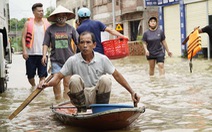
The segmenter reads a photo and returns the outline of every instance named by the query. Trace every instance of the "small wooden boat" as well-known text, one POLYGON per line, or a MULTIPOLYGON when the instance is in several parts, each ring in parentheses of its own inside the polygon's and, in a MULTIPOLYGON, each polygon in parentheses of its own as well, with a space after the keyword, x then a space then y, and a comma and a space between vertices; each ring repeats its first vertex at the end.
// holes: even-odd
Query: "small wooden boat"
POLYGON ((141 114, 145 112, 145 106, 141 107, 125 108, 119 108, 103 111, 104 112, 93 113, 91 109, 88 109, 87 112, 83 113, 77 113, 77 109, 70 103, 66 103, 68 102, 64 103, 63 103, 56 106, 52 106, 51 108, 53 112, 60 121, 67 125, 77 126, 85 128, 95 129, 108 130, 120 129, 125 128, 127 127, 137 119, 141 114))

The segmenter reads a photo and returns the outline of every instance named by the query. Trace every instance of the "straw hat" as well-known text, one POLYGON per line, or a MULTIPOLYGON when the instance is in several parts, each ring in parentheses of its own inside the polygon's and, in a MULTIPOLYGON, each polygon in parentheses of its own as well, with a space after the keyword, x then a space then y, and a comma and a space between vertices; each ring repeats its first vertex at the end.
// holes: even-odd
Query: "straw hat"
POLYGON ((56 22, 56 14, 65 13, 67 14, 67 20, 69 20, 73 18, 75 18, 75 14, 66 8, 60 5, 49 15, 48 19, 47 17, 48 21, 55 22, 56 22))

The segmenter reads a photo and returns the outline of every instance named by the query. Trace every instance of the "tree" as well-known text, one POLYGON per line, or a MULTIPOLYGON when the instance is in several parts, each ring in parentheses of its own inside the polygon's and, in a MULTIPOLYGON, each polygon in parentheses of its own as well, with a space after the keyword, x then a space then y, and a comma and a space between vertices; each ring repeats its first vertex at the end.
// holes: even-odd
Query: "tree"
POLYGON ((47 18, 55 9, 54 7, 48 7, 46 11, 46 14, 43 16, 47 18))
POLYGON ((16 31, 16 26, 18 22, 18 20, 19 19, 13 18, 11 19, 10 20, 10 30, 12 31, 16 31))
MULTIPOLYGON (((10 19, 10 30, 13 31, 17 31, 15 30, 20 31, 23 29, 24 25, 27 20, 27 18, 22 18, 19 22, 19 20, 15 18, 11 18, 13 19, 10 19)), ((53 7, 48 7, 46 11, 46 14, 43 16, 46 18, 53 12, 55 8, 53 7)))
POLYGON ((24 25, 27 20, 26 18, 22 18, 18 23, 18 29, 19 31, 23 29, 24 27, 24 25))
POLYGON ((25 23, 27 19, 26 18, 22 18, 19 22, 19 20, 15 18, 11 18, 13 19, 10 19, 10 30, 13 31, 19 31, 23 29, 24 25, 24 23, 25 23))
MULTIPOLYGON (((27 18, 22 18, 19 22, 19 20, 15 18, 11 18, 13 19, 10 19, 10 31, 17 33, 17 31, 20 32, 18 31, 22 31, 23 28, 25 23, 27 20, 27 18)), ((20 51, 22 50, 21 37, 22 36, 17 36, 15 37, 11 37, 10 42, 11 40, 11 44, 15 49, 15 51, 20 51)), ((43 16, 46 18, 53 12, 55 8, 51 7, 48 7, 45 15, 43 16)))

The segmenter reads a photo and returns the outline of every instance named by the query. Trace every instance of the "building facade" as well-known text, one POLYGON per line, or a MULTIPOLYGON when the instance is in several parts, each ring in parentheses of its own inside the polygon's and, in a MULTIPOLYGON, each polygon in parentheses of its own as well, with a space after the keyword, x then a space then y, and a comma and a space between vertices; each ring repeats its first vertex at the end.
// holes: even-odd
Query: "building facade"
MULTIPOLYGON (((91 11, 91 18, 95 20, 98 20, 102 22, 106 25, 111 27, 115 29, 119 28, 119 31, 124 34, 124 35, 129 37, 130 41, 136 41, 139 35, 140 37, 143 33, 148 27, 147 21, 151 16, 155 16, 158 17, 158 7, 145 7, 144 2, 143 0, 91 0, 79 0, 75 1, 71 0, 57 0, 55 5, 61 5, 71 10, 77 15, 77 12, 79 8, 84 6, 89 8, 91 11)), ((113 36, 109 36, 110 39, 113 36)))
POLYGON ((9 25, 10 14, 9 11, 9 0, 2 0, 0 6, 0 19, 1 19, 0 24, 0 28, 1 30, 4 26, 7 30, 8 31, 10 26, 9 25), (6 25, 8 26, 5 26, 6 25))
MULTIPOLYGON (((160 24, 163 29, 164 30, 166 35, 166 39, 170 49, 174 54, 175 56, 179 56, 184 55, 184 54, 186 50, 186 45, 182 45, 182 43, 189 34, 193 31, 195 27, 199 27, 202 28, 207 25, 212 24, 212 0, 173 0, 170 2, 164 0, 160 3, 158 3, 159 9, 160 24)), ((199 52, 199 54, 203 54, 205 58, 211 58, 212 56, 212 41, 211 43, 207 34, 201 34, 202 40, 202 52, 199 52)))
MULTIPOLYGON (((57 5, 62 5, 66 7, 76 13, 79 8, 85 6, 91 9, 92 14, 91 19, 98 20, 113 28, 117 28, 117 24, 121 25, 121 31, 124 35, 129 37, 131 41, 136 41, 138 37, 141 38, 143 33, 148 27, 147 21, 151 16, 155 16, 159 18, 160 28, 164 30, 166 36, 166 40, 169 46, 171 52, 173 52, 174 56, 181 56, 185 55, 185 51, 187 50, 186 45, 182 45, 182 43, 187 36, 192 32, 194 28, 198 26, 201 28, 207 25, 212 24, 212 0, 129 0, 80 0, 76 1, 68 0, 57 0, 57 5)), ((202 40, 202 51, 198 54, 202 54, 206 57, 211 58, 212 56, 212 45, 207 34, 201 34, 202 40)))

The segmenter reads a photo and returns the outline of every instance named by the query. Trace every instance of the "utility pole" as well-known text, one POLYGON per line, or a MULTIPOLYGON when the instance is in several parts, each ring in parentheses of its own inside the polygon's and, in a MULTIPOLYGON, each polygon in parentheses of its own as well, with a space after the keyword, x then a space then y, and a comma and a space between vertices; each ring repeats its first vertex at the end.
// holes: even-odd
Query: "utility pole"
POLYGON ((15 41, 16 39, 17 52, 19 51, 18 45, 17 34, 17 26, 18 20, 16 20, 16 28, 15 35, 16 33, 15 38, 16 36, 15 41))
MULTIPOLYGON (((115 16, 115 0, 112 0, 112 9, 113 23, 113 29, 117 28, 116 27, 115 16)), ((115 38, 115 36, 112 37, 115 38)))

